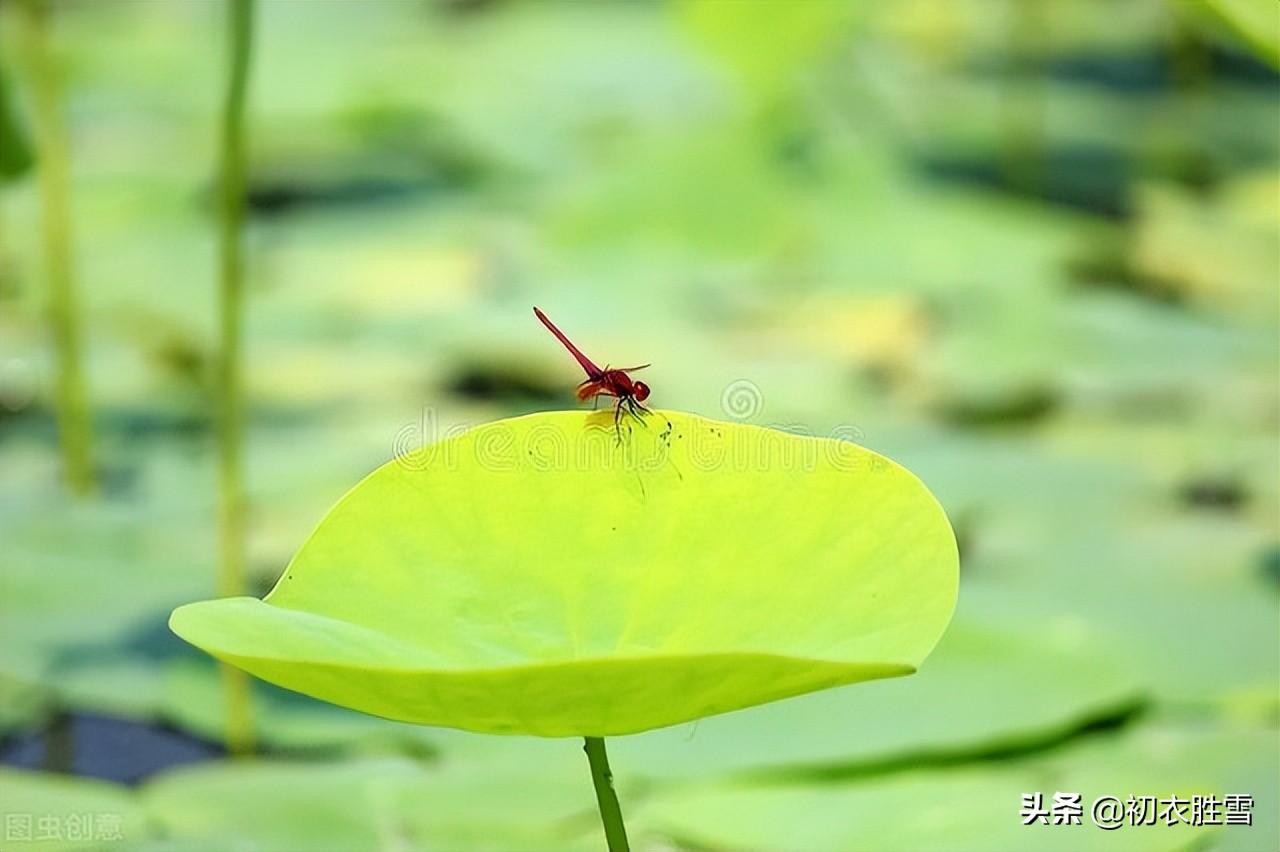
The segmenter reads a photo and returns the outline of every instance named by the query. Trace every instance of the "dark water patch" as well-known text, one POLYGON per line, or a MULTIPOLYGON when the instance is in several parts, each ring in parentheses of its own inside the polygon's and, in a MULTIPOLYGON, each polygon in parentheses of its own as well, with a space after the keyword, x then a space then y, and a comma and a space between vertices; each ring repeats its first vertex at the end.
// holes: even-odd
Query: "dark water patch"
POLYGON ((1125 51, 1083 50, 1042 57, 1011 56, 983 61, 973 67, 976 73, 1004 77, 1038 77, 1054 82, 1095 87, 1118 95, 1147 97, 1191 86, 1221 86, 1244 87, 1262 90, 1280 90, 1280 73, 1252 54, 1231 45, 1208 42, 1185 32, 1181 37, 1166 43, 1153 43, 1125 51))
POLYGON ((60 713, 52 717, 42 728, 10 736, 0 744, 0 763, 21 768, 50 770, 126 784, 137 784, 159 771, 223 756, 227 752, 221 745, 195 736, 164 724, 130 720, 92 713, 60 713))
MULTIPOLYGON (((59 440, 56 417, 43 403, 31 403, 18 408, 10 408, 0 403, 0 442, 13 438, 20 438, 43 446, 51 454, 58 453, 59 440)), ((101 451, 93 463, 93 481, 101 496, 113 498, 130 496, 136 492, 139 471, 136 466, 115 460, 115 454, 101 451)), ((95 427, 99 424, 96 416, 92 418, 95 427)))
POLYGON ((1059 410, 1061 403, 1059 394, 1048 386, 1032 385, 978 395, 953 397, 937 403, 933 408, 933 413, 940 421, 957 428, 975 430, 1028 427, 1046 419, 1059 410))
POLYGON ((166 333, 151 341, 147 349, 148 359, 162 372, 173 380, 185 385, 201 388, 209 387, 212 374, 212 366, 213 356, 207 348, 196 340, 176 333, 166 333))
POLYGON ((15 401, 8 403, 0 396, 0 439, 11 433, 38 434, 44 436, 54 436, 56 432, 56 424, 53 411, 40 401, 15 401))
POLYGON ((247 202, 250 213, 265 219, 309 209, 397 203, 427 195, 444 195, 478 189, 499 169, 448 121, 415 105, 371 102, 355 104, 340 117, 346 135, 328 154, 292 161, 286 158, 260 165, 248 179, 247 202))
POLYGON ((1126 220, 1135 214, 1133 187, 1142 181, 1172 182, 1204 198, 1210 197, 1226 178, 1237 172, 1268 167, 1274 157, 1274 143, 1270 136, 1258 136, 1274 129, 1249 130, 1236 127, 1208 125, 1186 128, 1154 150, 1115 144, 1074 142, 1057 139, 1032 139, 965 150, 941 148, 926 149, 915 156, 914 167, 931 180, 993 190, 1015 197, 1032 199, 1114 220, 1126 220))
MULTIPOLYGON (((42 768, 136 784, 152 774, 174 766, 217 757, 226 751, 220 743, 191 733, 165 719, 131 718, 58 710, 38 726, 14 732, 0 743, 0 763, 42 768)), ((261 755, 323 761, 349 752, 356 741, 425 759, 438 757, 435 747, 415 736, 414 726, 375 722, 368 717, 256 679, 251 682, 253 704, 262 719, 292 720, 305 729, 328 731, 316 742, 290 741, 281 722, 259 728, 257 750, 261 755)), ((187 703, 218 699, 219 662, 178 638, 167 627, 168 610, 143 619, 113 640, 65 645, 54 656, 50 670, 50 680, 70 679, 85 671, 145 666, 166 679, 168 671, 180 676, 166 681, 169 699, 187 703)))
POLYGON ((1156 49, 1125 53, 1084 52, 1053 58, 1032 67, 1034 71, 1061 82, 1091 85, 1126 94, 1150 94, 1171 88, 1176 83, 1174 63, 1166 52, 1156 49))
POLYGON ((1123 218, 1131 213, 1130 185, 1135 174, 1132 159, 1126 152, 1100 146, 1080 144, 1053 144, 1042 149, 1004 156, 998 152, 957 153, 944 151, 926 152, 917 158, 916 167, 931 179, 992 189, 1085 211, 1109 218, 1123 218))
POLYGON ((1260 556, 1258 568, 1261 575, 1268 584, 1274 588, 1280 589, 1280 543, 1275 543, 1265 548, 1260 556))
POLYGON ((1270 92, 1280 94, 1280 71, 1269 65, 1253 53, 1225 45, 1210 45, 1207 50, 1207 58, 1210 74, 1215 79, 1226 82, 1252 86, 1270 92))
POLYGON ((476 401, 547 404, 565 400, 568 396, 566 390, 561 383, 551 381, 519 367, 489 364, 472 364, 461 367, 447 382, 447 389, 453 394, 476 401))
POLYGON ((1240 510, 1248 500, 1248 494, 1244 484, 1239 478, 1220 474, 1208 474, 1188 480, 1178 488, 1178 499, 1184 505, 1191 508, 1218 511, 1232 513, 1240 510))
MULTIPOLYGON (((165 407, 120 406, 101 409, 95 416, 95 423, 105 439, 116 439, 129 443, 155 441, 166 439, 189 440, 203 439, 212 435, 216 424, 213 408, 211 404, 165 407)), ((295 428, 313 424, 328 412, 324 407, 273 404, 268 401, 251 404, 247 416, 252 425, 274 428, 295 428)))
POLYGON ((214 421, 211 411, 195 409, 182 409, 117 407, 102 410, 96 418, 102 435, 130 442, 150 441, 165 438, 195 439, 204 437, 212 433, 214 421))
POLYGON ((114 499, 127 499, 139 495, 141 480, 141 471, 139 466, 115 462, 99 464, 96 469, 96 481, 102 496, 114 499))
POLYGON ((945 769, 993 763, 1002 763, 1051 754, 1094 738, 1112 736, 1140 721, 1150 711, 1150 702, 1144 698, 1133 698, 1116 704, 1060 728, 1019 736, 1010 736, 997 743, 972 747, 924 749, 881 759, 838 764, 775 768, 746 773, 743 778, 764 783, 824 782, 845 781, 926 769, 945 769))
POLYGON ((165 609, 141 619, 109 641, 63 643, 50 658, 51 671, 54 675, 126 660, 144 661, 155 664, 168 662, 185 657, 199 660, 205 656, 176 636, 168 627, 169 610, 165 609))
POLYGON ((247 203, 252 214, 264 217, 273 217, 295 212, 302 208, 324 207, 383 203, 407 198, 430 189, 430 185, 424 182, 415 182, 386 178, 358 178, 330 181, 264 177, 255 180, 248 186, 247 203))
POLYGON ((1073 287, 1081 289, 1119 292, 1166 306, 1185 306, 1187 300, 1184 290, 1178 283, 1148 274, 1136 268, 1129 259, 1126 244, 1121 240, 1089 251, 1067 260, 1065 266, 1069 282, 1073 287))
POLYGON ((494 10, 503 4, 503 0, 428 0, 428 5, 435 11, 447 16, 462 17, 474 15, 483 12, 494 10))
POLYGON ((1145 96, 1193 85, 1224 85, 1276 90, 1280 85, 1280 74, 1252 55, 1224 46, 1201 43, 1184 43, 1184 45, 1154 46, 1126 53, 1083 52, 1047 59, 1038 69, 1049 78, 1063 82, 1090 85, 1118 93, 1145 96))

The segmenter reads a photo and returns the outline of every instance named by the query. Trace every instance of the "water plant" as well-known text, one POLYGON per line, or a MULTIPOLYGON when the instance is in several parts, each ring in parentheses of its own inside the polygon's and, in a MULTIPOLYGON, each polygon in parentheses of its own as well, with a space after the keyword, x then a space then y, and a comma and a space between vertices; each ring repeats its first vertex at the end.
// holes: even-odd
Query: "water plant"
POLYGON ((25 20, 25 57, 31 84, 35 153, 41 205, 41 234, 45 277, 48 291, 46 313, 55 355, 55 405, 64 477, 71 492, 82 495, 94 490, 92 429, 83 364, 81 319, 73 266, 70 153, 60 70, 51 40, 52 11, 44 0, 26 0, 17 5, 25 20))
MULTIPOLYGON (((229 42, 226 91, 221 120, 218 177, 219 291, 219 349, 217 363, 217 426, 219 501, 219 560, 216 588, 221 596, 239 595, 243 588, 246 502, 243 477, 244 407, 241 355, 244 273, 242 237, 245 211, 246 169, 244 118, 252 38, 253 0, 231 0, 228 6, 229 42)), ((249 682, 242 672, 232 667, 223 667, 223 679, 227 705, 226 743, 233 753, 246 753, 253 749, 252 716, 249 682)))
POLYGON ((353 709, 401 721, 488 733, 583 738, 610 850, 626 849, 627 841, 607 762, 604 737, 639 732, 845 684, 912 674, 937 642, 954 609, 959 569, 954 534, 940 506, 917 477, 883 456, 841 440, 808 437, 659 410, 616 441, 611 412, 547 412, 489 423, 390 461, 360 482, 335 505, 296 554, 265 600, 236 596, 176 608, 169 625, 180 636, 218 658, 275 684, 353 709))

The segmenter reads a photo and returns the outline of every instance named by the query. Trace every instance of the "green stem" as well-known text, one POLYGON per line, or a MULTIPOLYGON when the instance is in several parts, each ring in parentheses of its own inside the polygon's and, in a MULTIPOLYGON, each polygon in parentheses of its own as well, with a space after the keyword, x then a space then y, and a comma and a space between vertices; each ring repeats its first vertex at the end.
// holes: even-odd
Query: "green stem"
POLYGON ((72 267, 69 146, 58 67, 49 47, 50 14, 46 3, 37 0, 18 4, 27 13, 26 44, 31 77, 35 144, 42 212, 42 235, 45 269, 48 287, 47 318, 54 345, 56 370, 55 385, 56 413, 65 479, 72 492, 81 495, 93 491, 92 432, 82 361, 82 339, 72 267))
MULTIPOLYGON (((219 277, 220 345, 217 373, 217 436, 219 460, 219 568, 216 589, 222 597, 242 594, 244 582, 246 502, 243 475, 244 405, 240 359, 244 269, 242 239, 245 210, 246 165, 244 119, 252 35, 253 0, 230 0, 228 82, 222 117, 218 190, 219 234, 219 277)), ((248 678, 244 672, 224 665, 223 678, 227 707, 226 741, 230 752, 237 754, 250 753, 254 747, 248 678)))
POLYGON ((60 709, 52 712, 48 720, 45 731, 45 747, 43 769, 48 772, 70 774, 74 771, 75 742, 70 713, 60 709))
POLYGON ((629 846, 621 811, 612 780, 612 774, 609 766, 603 738, 593 737, 586 737, 584 748, 589 761, 597 800, 609 852, 628 852, 629 846))

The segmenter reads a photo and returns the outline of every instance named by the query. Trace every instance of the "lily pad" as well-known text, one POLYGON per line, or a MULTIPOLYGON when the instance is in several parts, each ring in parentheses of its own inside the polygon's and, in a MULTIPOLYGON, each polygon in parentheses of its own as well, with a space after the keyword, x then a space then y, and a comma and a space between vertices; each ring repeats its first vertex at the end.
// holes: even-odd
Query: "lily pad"
POLYGON ((895 463, 856 445, 659 411, 615 434, 612 412, 553 412, 494 422, 385 464, 345 496, 304 544, 266 600, 236 597, 177 608, 169 624, 184 639, 231 664, 286 688, 386 718, 483 732, 604 736, 643 731, 838 685, 912 673, 936 643, 954 608, 959 570, 954 535, 940 507, 920 481, 895 463))
POLYGON ((561 745, 558 755, 543 754, 539 764, 426 767, 401 758, 367 759, 326 764, 283 762, 219 762, 173 771, 148 783, 141 792, 141 802, 167 839, 199 849, 247 849, 288 852, 304 849, 598 849, 595 819, 582 797, 586 780, 581 777, 581 750, 561 745))
MULTIPOLYGON (((905 764, 949 763, 1052 746, 1090 725, 1124 718, 1140 707, 1143 699, 1130 670, 1108 659, 1109 647, 1097 631, 1060 617, 1043 617, 1038 630, 994 628, 986 620, 959 613, 922 672, 907 682, 869 684, 861 689, 837 689, 799 701, 759 707, 684 726, 613 740, 609 746, 617 764, 649 778, 708 777, 737 773, 780 775, 853 775, 905 764), (743 749, 742 743, 769 742, 767 750, 743 749), (1026 683, 1037 683, 1036 689, 1021 689, 1026 683)), ((974 602, 966 589, 965 604, 974 602)))
POLYGON ((1273 9, 1269 10, 1265 4, 1251 3, 1246 0, 1208 0, 1200 6, 1189 6, 1196 11, 1206 10, 1249 47, 1253 53, 1274 67, 1280 70, 1280 28, 1273 9))
POLYGON ((803 69, 814 62, 839 39, 855 7, 849 4, 827 0, 805 3, 763 2, 731 5, 703 0, 687 0, 674 6, 678 20, 688 34, 734 71, 748 91, 763 102, 781 96, 803 69))
POLYGON ((129 844, 129 849, 149 836, 150 830, 132 791, 125 787, 107 782, 79 779, 50 773, 0 768, 0 815, 3 819, 5 850, 97 850, 129 844))
POLYGON ((1273 810, 1264 804, 1275 800, 1274 756, 1277 743, 1275 730, 1208 730, 1155 727, 1124 733, 1061 752, 1055 752, 1006 765, 975 766, 942 772, 909 772, 859 783, 752 787, 721 785, 663 791, 644 804, 634 822, 637 828, 696 849, 810 850, 963 850, 986 849, 1085 850, 1183 850, 1197 848, 1271 849, 1275 839, 1273 810), (1091 823, 1092 804, 1098 797, 1174 796, 1187 800, 1187 819, 1192 795, 1223 797, 1229 793, 1254 796, 1254 825, 1202 826, 1187 824, 1122 825, 1106 831, 1091 823), (1019 815, 1022 795, 1039 791, 1047 808, 1058 791, 1081 793, 1083 809, 1081 825, 1024 825, 1019 815))

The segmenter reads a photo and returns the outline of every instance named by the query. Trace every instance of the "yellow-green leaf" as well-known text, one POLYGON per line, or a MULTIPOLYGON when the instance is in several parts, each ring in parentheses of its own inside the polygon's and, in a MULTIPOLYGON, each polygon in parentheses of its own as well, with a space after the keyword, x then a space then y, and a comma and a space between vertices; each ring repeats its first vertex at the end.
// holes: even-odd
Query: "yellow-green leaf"
POLYGON ((750 3, 732 3, 721 0, 683 0, 674 7, 682 28, 735 71, 748 91, 765 103, 789 86, 801 69, 818 58, 840 35, 851 19, 855 7, 844 0, 807 0, 801 3, 782 0, 756 0, 750 3))
POLYGON ((1210 12, 1261 59, 1273 67, 1280 69, 1280 11, 1275 3, 1255 0, 1205 0, 1202 7, 1210 12))
POLYGON ((234 598, 180 606, 169 624, 185 640, 268 681, 341 705, 398 720, 487 732, 600 736, 642 731, 842 684, 912 673, 936 643, 954 608, 959 565, 954 536, 943 512, 928 490, 903 467, 856 445, 665 411, 624 423, 620 442, 610 413, 555 412, 489 423, 392 461, 370 475, 339 502, 305 543, 266 600, 234 598))

